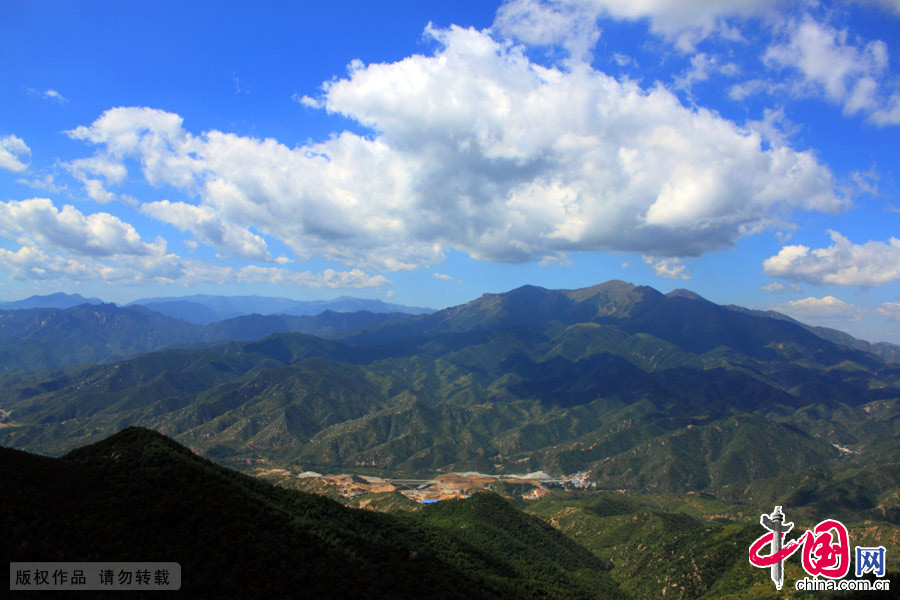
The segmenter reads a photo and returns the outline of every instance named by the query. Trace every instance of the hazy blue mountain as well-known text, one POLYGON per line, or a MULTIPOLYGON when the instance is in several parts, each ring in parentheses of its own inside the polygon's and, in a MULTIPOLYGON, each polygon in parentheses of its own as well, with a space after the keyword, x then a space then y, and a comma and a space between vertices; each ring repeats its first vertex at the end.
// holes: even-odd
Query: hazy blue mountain
POLYGON ((777 311, 761 311, 749 309, 733 305, 729 305, 725 307, 739 312, 788 321, 796 324, 822 338, 840 345, 872 353, 889 362, 900 362, 900 346, 885 342, 873 342, 858 339, 844 332, 831 328, 807 325, 777 311))
POLYGON ((386 313, 365 311, 347 312, 338 312, 331 310, 326 310, 314 316, 276 315, 264 315, 254 314, 224 320, 208 324, 204 330, 204 341, 225 340, 253 340, 279 333, 305 333, 328 338, 337 336, 346 331, 386 322, 403 320, 410 315, 403 313, 386 313))
POLYGON ((160 314, 141 307, 118 307, 113 304, 83 304, 65 309, 0 310, 0 371, 27 370, 103 362, 143 353, 165 346, 199 341, 202 328, 160 314))
POLYGON ((48 308, 65 309, 84 304, 103 304, 102 300, 95 298, 86 298, 78 294, 55 293, 48 295, 35 295, 22 300, 14 301, 0 302, 0 309, 7 310, 15 310, 37 308, 48 308))
POLYGON ((198 344, 238 340, 257 340, 276 333, 290 332, 309 333, 322 337, 334 337, 347 330, 405 318, 410 315, 371 312, 341 313, 326 311, 316 316, 252 315, 233 318, 203 326, 161 314, 142 306, 119 307, 113 304, 82 305, 66 309, 0 310, 0 372, 27 371, 101 363, 133 356, 175 345, 198 344))
POLYGON ((170 317, 183 320, 189 323, 204 325, 241 316, 245 313, 237 312, 229 312, 216 310, 202 303, 185 300, 165 300, 167 301, 137 302, 128 304, 128 306, 140 306, 170 317))
POLYGON ((302 301, 283 298, 256 296, 215 296, 198 294, 189 296, 138 299, 128 305, 142 305, 162 313, 194 323, 207 324, 217 321, 252 314, 271 315, 315 316, 327 310, 338 312, 357 312, 422 314, 432 312, 432 309, 406 306, 384 302, 380 300, 355 298, 343 296, 330 300, 302 301))

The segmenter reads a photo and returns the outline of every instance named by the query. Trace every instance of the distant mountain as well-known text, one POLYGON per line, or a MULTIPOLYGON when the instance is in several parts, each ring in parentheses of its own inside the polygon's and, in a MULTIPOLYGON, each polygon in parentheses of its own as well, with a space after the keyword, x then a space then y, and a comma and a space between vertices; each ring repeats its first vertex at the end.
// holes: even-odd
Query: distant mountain
POLYGON ((205 324, 241 316, 257 314, 264 315, 315 316, 327 310, 338 312, 356 312, 422 314, 433 312, 432 309, 406 306, 388 303, 379 300, 354 298, 344 296, 330 300, 308 301, 300 301, 282 298, 255 296, 214 296, 198 294, 184 297, 150 298, 136 300, 128 305, 141 305, 161 313, 196 324, 205 324))
POLYGON ((109 362, 177 345, 207 345, 214 342, 257 340, 273 334, 289 332, 308 333, 327 338, 336 336, 347 330, 409 317, 405 314, 360 312, 352 313, 324 312, 316 316, 257 315, 243 316, 202 326, 169 317, 141 306, 119 307, 113 304, 82 305, 63 310, 55 309, 0 310, 0 372, 31 371, 109 362))
POLYGON ((78 294, 56 293, 42 296, 36 295, 22 300, 5 302, 0 302, 0 310, 16 310, 38 308, 48 308, 65 309, 84 304, 103 304, 102 300, 95 298, 86 298, 78 294))
POLYGON ((202 303, 183 300, 169 300, 171 301, 148 302, 139 302, 131 303, 127 306, 140 306, 170 317, 183 320, 189 323, 204 325, 241 316, 245 313, 220 311, 214 309, 202 303))
POLYGON ((153 427, 227 464, 238 466, 261 460, 288 463, 319 471, 366 468, 381 472, 417 473, 444 470, 520 473, 542 470, 553 473, 585 472, 602 487, 667 492, 703 491, 734 501, 764 480, 782 481, 807 470, 897 463, 900 458, 897 424, 900 420, 900 368, 873 354, 831 342, 790 321, 719 306, 685 290, 664 295, 651 288, 612 282, 579 290, 550 290, 528 286, 427 315, 403 315, 378 321, 369 313, 327 313, 314 318, 333 340, 294 333, 197 349, 168 350, 60 376, 28 375, 7 378, 0 407, 6 415, 0 443, 56 454, 129 423, 153 427))
POLYGON ((0 472, 5 500, 0 507, 0 552, 11 561, 178 561, 182 570, 181 596, 219 598, 422 598, 424 588, 435 598, 491 598, 601 599, 620 597, 603 561, 538 518, 524 514, 496 495, 484 493, 405 517, 350 509, 322 497, 284 489, 215 465, 160 434, 132 427, 98 443, 78 449, 57 460, 0 447, 0 472))
POLYGON ((164 346, 199 341, 202 332, 200 327, 179 321, 141 307, 120 308, 113 304, 83 304, 67 309, 54 309, 0 310, 0 371, 27 370, 104 362, 113 359, 141 354, 164 346))
POLYGON ((759 311, 728 304, 727 308, 749 314, 753 314, 792 322, 804 328, 822 338, 840 345, 872 353, 889 362, 900 363, 900 346, 885 342, 872 342, 858 339, 844 332, 830 328, 807 325, 777 311, 759 311))
POLYGON ((204 341, 229 340, 255 340, 275 334, 292 332, 309 334, 327 338, 339 336, 343 332, 390 321, 403 320, 410 315, 403 313, 375 313, 367 311, 347 312, 338 312, 326 310, 314 316, 272 315, 247 315, 212 323, 205 327, 203 337, 204 341))

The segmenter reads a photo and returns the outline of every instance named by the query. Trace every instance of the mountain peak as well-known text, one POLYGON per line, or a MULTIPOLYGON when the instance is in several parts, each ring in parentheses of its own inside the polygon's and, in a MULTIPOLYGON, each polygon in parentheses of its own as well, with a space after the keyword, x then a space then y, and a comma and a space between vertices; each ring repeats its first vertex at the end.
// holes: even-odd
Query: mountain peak
POLYGON ((99 304, 103 302, 96 298, 86 298, 77 293, 73 294, 69 294, 61 292, 45 295, 34 295, 25 299, 0 303, 0 308, 5 309, 55 308, 58 309, 65 309, 84 304, 99 304))
POLYGON ((91 445, 81 447, 65 455, 64 459, 78 462, 99 463, 115 462, 124 458, 128 459, 141 458, 154 462, 165 456, 179 455, 186 456, 194 456, 192 452, 186 447, 172 439, 154 430, 142 427, 130 426, 115 434, 91 445))
POLYGON ((668 298, 680 297, 694 300, 709 301, 704 298, 698 294, 690 290, 679 288, 674 290, 665 295, 668 298))

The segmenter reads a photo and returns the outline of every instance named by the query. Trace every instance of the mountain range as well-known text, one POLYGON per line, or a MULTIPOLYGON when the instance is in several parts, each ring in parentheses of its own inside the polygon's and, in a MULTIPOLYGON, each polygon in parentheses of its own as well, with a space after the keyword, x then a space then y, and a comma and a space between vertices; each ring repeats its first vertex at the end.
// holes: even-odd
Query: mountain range
MULTIPOLYGON (((0 444, 56 455, 134 424, 154 428, 219 462, 242 468, 264 461, 329 472, 419 473, 446 470, 507 473, 583 471, 602 488, 668 492, 703 491, 724 499, 769 499, 797 488, 801 474, 862 471, 874 477, 896 467, 900 445, 900 367, 874 354, 829 340, 790 320, 714 304, 684 289, 664 295, 651 288, 611 282, 579 290, 550 290, 528 286, 430 314, 408 315, 332 328, 329 339, 297 333, 277 334, 264 339, 158 351, 122 361, 64 373, 8 375, 2 383, 0 444)), ((858 499, 856 512, 878 518, 897 519, 896 479, 886 477, 858 499)))
POLYGON ((364 311, 375 313, 426 314, 434 311, 428 308, 412 307, 390 303, 375 299, 365 299, 343 296, 329 300, 301 301, 284 298, 256 296, 217 296, 197 294, 183 297, 161 297, 140 299, 127 304, 142 306, 171 317, 182 319, 190 323, 205 325, 218 321, 249 315, 271 315, 314 316, 326 311, 341 312, 353 312, 364 311))
POLYGON ((85 304, 101 304, 104 302, 97 298, 86 298, 78 294, 55 293, 47 295, 35 295, 25 299, 14 301, 0 302, 0 310, 16 310, 38 308, 47 308, 66 309, 85 304))
POLYGON ((246 297, 192 296, 192 301, 171 299, 152 299, 145 305, 135 303, 123 307, 78 295, 53 294, 0 305, 0 372, 39 370, 99 363, 133 356, 170 346, 238 340, 256 340, 275 333, 300 332, 329 337, 341 331, 410 314, 421 314, 427 310, 370 300, 343 297, 328 301, 302 302, 278 298, 246 297), (265 312, 279 308, 289 312, 282 314, 269 314, 265 312))

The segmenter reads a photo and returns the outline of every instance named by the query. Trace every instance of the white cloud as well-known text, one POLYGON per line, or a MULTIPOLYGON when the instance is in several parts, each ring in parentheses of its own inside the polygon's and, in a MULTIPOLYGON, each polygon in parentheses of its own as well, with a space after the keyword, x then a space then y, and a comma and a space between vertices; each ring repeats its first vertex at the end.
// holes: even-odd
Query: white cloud
POLYGON ((887 319, 893 321, 900 321, 900 302, 884 302, 876 309, 878 313, 887 319))
POLYGON ((869 241, 861 245, 853 243, 836 231, 828 230, 833 243, 827 248, 814 249, 801 245, 786 246, 776 255, 765 260, 763 266, 766 273, 771 276, 817 284, 827 284, 869 286, 878 286, 900 279, 900 240, 892 237, 888 242, 869 241))
POLYGON ((0 248, 0 267, 11 273, 14 279, 25 280, 45 280, 60 279, 74 281, 100 279, 100 273, 77 261, 59 256, 50 257, 34 246, 24 246, 15 252, 0 248))
POLYGON ((317 100, 306 95, 302 95, 297 93, 293 93, 291 97, 292 101, 299 103, 310 108, 321 108, 320 104, 317 100))
MULTIPOLYGON (((465 252, 476 259, 503 262, 562 260, 571 251, 632 251, 660 257, 694 256, 733 245, 737 239, 770 226, 794 209, 837 211, 848 202, 836 190, 831 172, 809 152, 799 152, 780 144, 763 150, 761 136, 708 111, 685 109, 674 94, 659 86, 645 91, 632 81, 618 81, 581 63, 562 70, 533 64, 518 47, 495 41, 485 32, 456 28, 425 31, 441 45, 434 56, 415 55, 394 63, 364 65, 355 62, 346 78, 327 82, 317 103, 373 129, 369 138, 345 132, 320 143, 290 148, 272 139, 262 140, 216 131, 195 135, 185 130, 180 116, 146 108, 111 108, 90 126, 76 128, 69 135, 98 145, 97 163, 137 161, 150 184, 169 184, 198 199, 193 209, 223 230, 248 231, 285 242, 301 260, 314 255, 375 271, 421 268, 440 262, 448 248, 465 252)), ((215 243, 215 236, 201 234, 197 212, 191 226, 179 219, 202 243, 215 243)), ((228 244, 223 233, 218 249, 236 255, 241 243, 228 244)), ((247 238, 261 257, 263 245, 253 238, 247 238)))
POLYGON ((894 13, 900 16, 900 0, 855 0, 857 3, 878 6, 894 13))
POLYGON ((763 118, 758 121, 748 121, 746 126, 751 130, 759 133, 763 139, 775 146, 783 146, 788 144, 790 138, 795 135, 800 131, 800 127, 794 124, 786 118, 783 107, 776 109, 765 108, 763 112, 763 118))
POLYGON ((0 169, 3 169, 14 172, 19 172, 26 169, 30 160, 31 150, 22 139, 14 135, 10 135, 0 138, 0 169))
POLYGON ((796 69, 801 77, 795 90, 800 94, 821 93, 829 100, 842 106, 845 115, 865 114, 878 125, 900 124, 900 94, 885 98, 883 89, 889 69, 888 45, 879 40, 855 44, 846 30, 838 30, 826 24, 817 22, 808 15, 801 20, 795 21, 790 25, 789 39, 786 43, 769 46, 763 59, 769 67, 786 67, 796 69))
POLYGON ((592 49, 601 35, 597 22, 599 12, 598 7, 589 2, 571 2, 566 0, 545 2, 538 0, 514 0, 501 6, 497 13, 493 27, 498 32, 533 46, 543 46, 560 45, 566 48, 572 58, 581 61, 590 59, 592 49))
POLYGON ((381 275, 370 275, 359 269, 355 269, 348 271, 336 271, 328 268, 320 274, 312 274, 308 272, 296 272, 274 267, 262 267, 251 265, 234 271, 234 276, 237 281, 247 283, 266 283, 278 285, 289 285, 301 287, 334 289, 343 288, 376 288, 390 285, 390 281, 381 275))
POLYGON ((677 2, 670 0, 551 0, 543 2, 536 0, 512 0, 501 7, 494 25, 497 30, 530 44, 546 45, 557 44, 564 46, 577 57, 593 45, 600 33, 596 23, 599 17, 609 17, 622 20, 649 20, 650 30, 672 42, 683 51, 693 51, 697 43, 714 33, 732 39, 740 35, 728 23, 728 19, 742 19, 774 15, 777 7, 787 3, 783 0, 731 0, 727 2, 715 2, 708 0, 688 0, 677 2))
POLYGON ((58 280, 70 282, 97 281, 122 284, 151 282, 167 284, 228 283, 248 283, 309 288, 343 289, 378 288, 389 285, 390 281, 380 275, 370 275, 358 269, 347 271, 326 270, 321 273, 297 272, 275 267, 246 266, 238 269, 195 261, 184 261, 172 254, 145 256, 118 256, 114 257, 68 256, 64 253, 49 253, 33 245, 25 245, 15 252, 0 248, 0 269, 7 271, 14 280, 58 280))
POLYGON ((64 104, 69 100, 57 91, 52 89, 47 89, 42 94, 44 98, 52 100, 64 104))
MULTIPOLYGON (((0 202, 0 235, 21 245, 17 252, 0 248, 0 267, 17 279, 84 281, 91 280, 131 283, 153 281, 167 283, 260 283, 327 289, 378 287, 389 285, 390 281, 381 275, 371 275, 359 269, 340 271, 329 269, 319 273, 293 271, 278 267, 246 266, 238 269, 207 264, 199 261, 185 261, 168 251, 166 241, 159 237, 152 243, 143 240, 133 226, 108 213, 102 212, 85 215, 69 204, 58 211, 50 199, 34 198, 22 201, 0 202)), ((154 203, 155 209, 185 217, 189 222, 192 215, 184 208, 154 203)), ((223 236, 233 235, 241 238, 242 232, 224 231, 223 236)), ((276 259, 276 263, 290 262, 276 259)))
POLYGON ((67 186, 57 184, 53 174, 46 174, 41 177, 37 177, 33 179, 20 178, 16 180, 19 183, 32 188, 55 194, 59 193, 65 190, 67 186))
POLYGON ((759 288, 762 290, 772 292, 781 292, 802 293, 802 287, 796 284, 785 284, 777 282, 773 282, 759 288))
POLYGON ((636 61, 630 56, 622 53, 615 53, 613 57, 614 61, 618 66, 623 67, 630 65, 637 65, 636 61))
POLYGON ((164 201, 144 203, 140 208, 142 212, 156 219, 173 225, 182 231, 190 231, 198 241, 219 249, 222 256, 233 256, 252 260, 273 261, 264 239, 245 228, 224 222, 220 215, 210 206, 196 206, 182 202, 164 201))
POLYGON ((94 162, 85 163, 80 161, 72 163, 74 169, 89 167, 97 169, 100 174, 106 175, 106 164, 120 162, 125 158, 131 157, 140 159, 143 174, 151 185, 169 184, 178 187, 188 187, 195 183, 195 177, 202 167, 199 160, 194 156, 197 140, 182 130, 182 117, 157 109, 130 107, 109 109, 89 127, 81 126, 66 133, 72 138, 104 145, 105 154, 93 158, 94 162))
POLYGON ((686 280, 691 279, 691 275, 684 272, 686 267, 679 258, 672 258, 660 259, 655 257, 643 256, 642 261, 653 268, 656 276, 665 278, 686 280))
POLYGON ((789 93, 792 88, 788 83, 756 78, 732 85, 728 89, 729 98, 735 101, 740 102, 753 95, 760 94, 767 94, 772 95, 789 93))
POLYGON ((737 75, 740 69, 734 62, 727 62, 723 64, 717 56, 704 53, 697 53, 690 57, 690 67, 682 74, 675 77, 673 83, 674 89, 685 90, 690 94, 692 86, 696 83, 709 80, 712 75, 720 75, 731 77, 737 75))
POLYGON ((116 199, 115 193, 108 191, 102 180, 95 177, 101 177, 106 180, 106 185, 115 185, 120 184, 127 178, 127 170, 124 165, 114 159, 98 156, 77 159, 64 164, 65 168, 77 179, 84 184, 87 195, 96 202, 106 204, 116 199))
POLYGON ((0 248, 0 268, 9 272, 14 280, 60 280, 70 282, 93 281, 118 282, 136 282, 147 281, 170 282, 178 278, 183 274, 180 263, 174 255, 138 256, 125 256, 111 262, 88 256, 72 257, 65 254, 51 254, 33 245, 25 245, 15 252, 0 248))
POLYGON ((108 213, 96 213, 86 216, 71 205, 66 205, 58 211, 51 200, 42 197, 21 201, 0 202, 0 234, 10 239, 15 239, 24 245, 36 245, 66 250, 85 256, 135 255, 140 256, 162 255, 166 253, 166 242, 159 237, 154 243, 146 243, 131 225, 108 213))
POLYGON ((451 275, 440 273, 433 273, 433 277, 439 279, 444 280, 451 281, 454 279, 451 275))
POLYGON ((851 175, 851 179, 858 193, 876 196, 879 194, 878 185, 880 177, 874 166, 865 172, 859 171, 854 171, 851 175))
POLYGON ((52 89, 48 89, 42 92, 30 87, 25 88, 29 94, 40 97, 45 100, 51 100, 63 104, 67 103, 69 100, 56 90, 52 89))
POLYGON ((820 298, 811 297, 790 302, 784 305, 772 306, 774 310, 788 314, 800 320, 823 321, 858 321, 862 315, 862 310, 852 304, 843 301, 831 296, 820 298))

